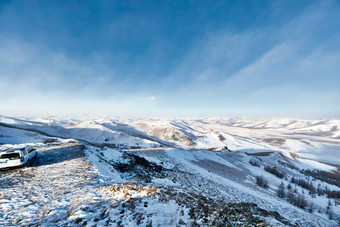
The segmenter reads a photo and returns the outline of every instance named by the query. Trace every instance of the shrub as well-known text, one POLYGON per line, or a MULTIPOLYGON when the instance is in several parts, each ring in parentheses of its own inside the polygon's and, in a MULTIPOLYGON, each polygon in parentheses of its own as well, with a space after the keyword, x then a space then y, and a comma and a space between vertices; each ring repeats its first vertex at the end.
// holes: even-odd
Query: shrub
POLYGON ((249 162, 252 166, 260 167, 260 164, 254 160, 251 159, 249 162))
POLYGON ((318 170, 302 170, 301 172, 305 174, 313 177, 320 180, 337 186, 340 187, 340 176, 339 171, 331 171, 333 172, 318 170))
POLYGON ((330 198, 340 198, 340 191, 336 191, 332 190, 333 191, 328 191, 327 197, 330 198))
POLYGON ((308 204, 307 201, 304 196, 298 193, 294 193, 292 190, 289 190, 288 194, 287 192, 287 201, 293 205, 298 207, 302 209, 304 209, 306 208, 308 204))
POLYGON ((286 196, 285 187, 284 183, 282 181, 277 190, 277 196, 281 198, 284 198, 286 196))
POLYGON ((263 188, 267 189, 269 186, 268 181, 262 176, 256 176, 256 184, 263 188))
POLYGON ((275 167, 272 167, 268 165, 268 166, 265 167, 264 170, 278 177, 278 178, 282 178, 281 179, 285 177, 285 173, 281 171, 277 170, 278 169, 274 166, 275 167))
POLYGON ((327 187, 323 187, 319 184, 317 188, 314 186, 312 182, 309 182, 303 179, 296 178, 292 177, 291 182, 304 188, 310 191, 309 192, 309 193, 314 199, 316 195, 316 192, 319 196, 324 195, 326 194, 328 198, 340 198, 340 191, 332 191, 326 186, 327 187))

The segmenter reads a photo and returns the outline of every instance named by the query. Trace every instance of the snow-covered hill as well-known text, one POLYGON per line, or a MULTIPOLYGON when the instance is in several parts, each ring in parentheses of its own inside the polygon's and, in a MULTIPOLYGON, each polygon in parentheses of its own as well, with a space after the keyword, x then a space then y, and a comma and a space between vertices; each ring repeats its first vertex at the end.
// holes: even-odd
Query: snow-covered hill
POLYGON ((188 225, 217 225, 228 224, 258 225, 337 226, 340 220, 340 157, 339 120, 320 121, 316 120, 279 119, 259 120, 210 118, 206 119, 119 119, 73 120, 19 119, 2 116, 0 124, 0 142, 6 146, 13 144, 30 144, 41 150, 41 158, 38 163, 24 171, 23 176, 33 174, 39 182, 40 188, 53 187, 54 178, 49 180, 47 187, 39 176, 40 171, 57 174, 58 182, 71 179, 79 181, 79 176, 68 175, 74 170, 69 169, 66 174, 55 170, 65 168, 80 169, 85 178, 91 172, 91 184, 78 185, 72 189, 72 183, 68 187, 73 193, 63 195, 59 198, 47 195, 53 192, 49 189, 44 190, 46 202, 51 201, 51 209, 60 210, 37 217, 31 212, 46 212, 43 204, 29 202, 38 198, 34 195, 23 197, 20 193, 21 187, 15 186, 19 178, 23 179, 20 172, 0 172, 1 189, 4 193, 0 199, 0 224, 9 224, 14 222, 25 224, 39 220, 46 225, 54 225, 58 219, 60 224, 91 226, 95 224, 102 225, 158 225, 165 226, 188 225), (69 168, 67 164, 71 159, 57 158, 72 144, 84 145, 84 153, 92 166, 74 160, 69 168), (84 194, 84 201, 73 201, 78 195, 77 190, 84 194), (9 208, 18 209, 21 213, 9 212, 9 208), (25 202, 17 203, 19 198, 25 202))

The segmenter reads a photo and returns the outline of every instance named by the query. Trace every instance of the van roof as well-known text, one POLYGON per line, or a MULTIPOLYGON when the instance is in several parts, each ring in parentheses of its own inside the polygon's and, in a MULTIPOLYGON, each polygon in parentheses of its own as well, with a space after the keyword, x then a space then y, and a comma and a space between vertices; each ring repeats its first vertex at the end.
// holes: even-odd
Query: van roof
POLYGON ((30 147, 28 146, 17 146, 19 147, 14 147, 7 149, 6 149, 2 151, 0 151, 1 152, 11 152, 25 149, 26 147, 30 147))
POLYGON ((20 150, 22 150, 26 147, 21 147, 19 148, 12 148, 8 150, 6 150, 6 152, 10 152, 20 150))

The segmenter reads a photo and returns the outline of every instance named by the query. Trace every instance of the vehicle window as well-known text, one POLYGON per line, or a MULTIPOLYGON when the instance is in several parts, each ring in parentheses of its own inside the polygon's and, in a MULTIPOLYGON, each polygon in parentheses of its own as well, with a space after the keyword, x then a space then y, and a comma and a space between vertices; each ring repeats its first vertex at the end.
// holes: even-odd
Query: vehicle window
POLYGON ((32 153, 35 149, 31 147, 29 148, 28 149, 28 153, 32 153))
POLYGON ((23 153, 25 157, 27 154, 27 153, 26 149, 23 149, 23 153))
POLYGON ((0 157, 0 159, 6 159, 13 160, 20 159, 20 157, 19 153, 5 153, 7 154, 2 154, 0 157))

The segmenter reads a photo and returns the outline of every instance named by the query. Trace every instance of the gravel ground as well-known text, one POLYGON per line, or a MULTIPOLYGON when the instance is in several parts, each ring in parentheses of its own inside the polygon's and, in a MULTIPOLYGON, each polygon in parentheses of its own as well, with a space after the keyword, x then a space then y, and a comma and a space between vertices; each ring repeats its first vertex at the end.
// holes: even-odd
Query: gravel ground
POLYGON ((0 172, 0 226, 25 225, 38 225, 45 222, 54 223, 66 219, 72 215, 72 206, 82 198, 87 198, 91 190, 91 185, 94 185, 95 181, 96 173, 90 171, 91 167, 83 153, 83 145, 77 144, 67 144, 50 146, 38 148, 38 153, 37 157, 28 168, 14 169, 0 172))

